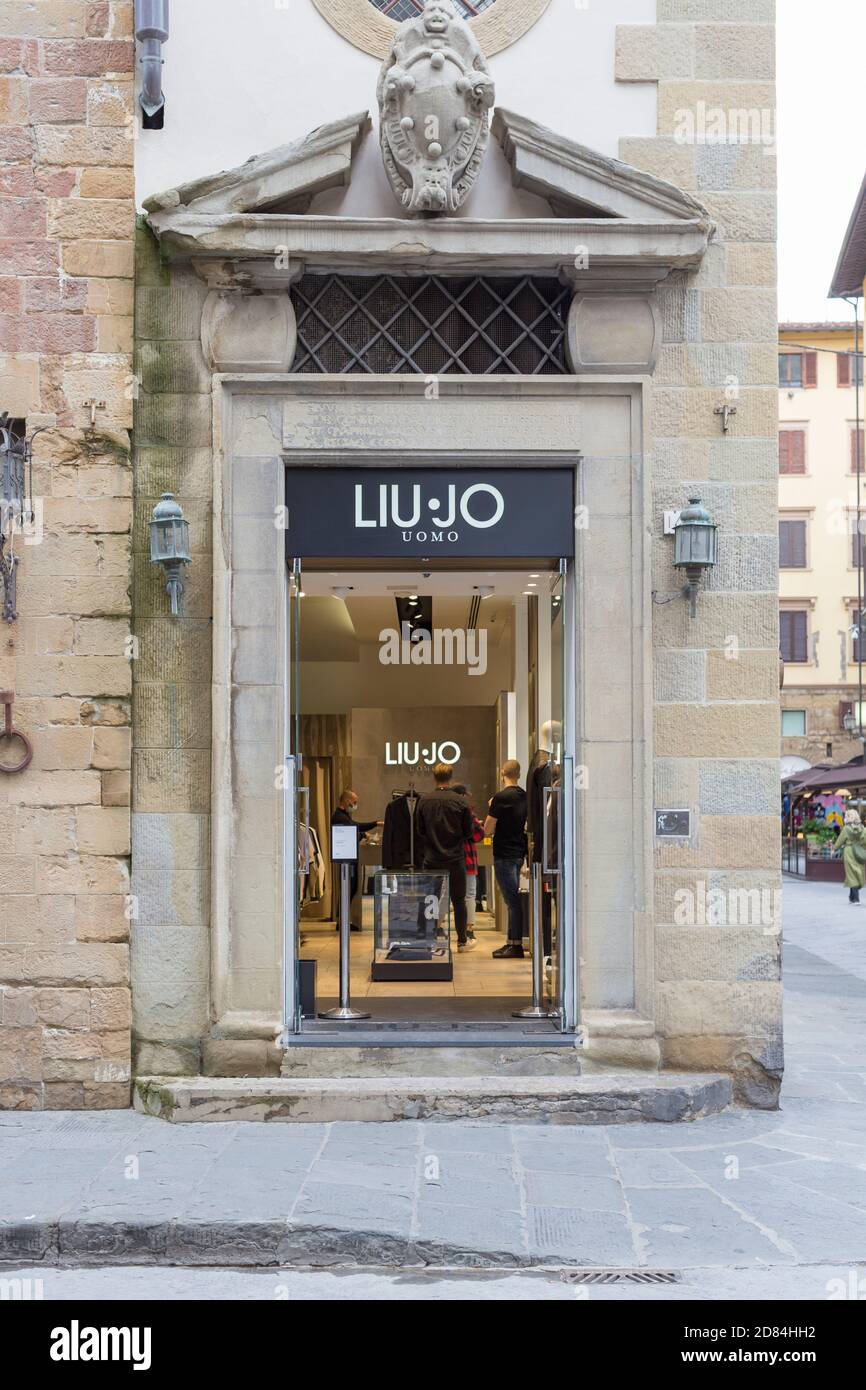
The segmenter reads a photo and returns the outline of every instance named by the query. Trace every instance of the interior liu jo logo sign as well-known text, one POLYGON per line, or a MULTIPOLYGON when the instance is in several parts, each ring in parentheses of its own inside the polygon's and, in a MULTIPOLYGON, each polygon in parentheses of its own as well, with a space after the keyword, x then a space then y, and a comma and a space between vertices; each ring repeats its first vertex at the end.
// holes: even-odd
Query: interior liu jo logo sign
POLYGON ((441 762, 453 765, 460 761, 461 749, 453 740, 432 743, 429 748, 422 747, 419 742, 399 741, 393 745, 389 740, 385 745, 385 761, 387 766, 422 766, 432 767, 441 762))
POLYGON ((355 529, 376 528, 398 530, 405 543, 453 544, 460 539, 460 525, 479 530, 488 530, 499 523, 505 513, 505 502, 501 491, 491 483, 478 482, 459 489, 456 484, 434 485, 429 489, 422 483, 381 483, 377 485, 355 484, 355 529))

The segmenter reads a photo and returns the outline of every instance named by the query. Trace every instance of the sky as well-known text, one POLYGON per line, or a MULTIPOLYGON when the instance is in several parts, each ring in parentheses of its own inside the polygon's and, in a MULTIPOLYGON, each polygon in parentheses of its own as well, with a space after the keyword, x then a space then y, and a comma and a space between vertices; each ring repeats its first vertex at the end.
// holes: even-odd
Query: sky
POLYGON ((850 215, 866 169, 866 119, 863 112, 864 68, 866 61, 866 2, 856 0, 777 0, 778 47, 779 259, 779 316, 781 321, 853 320, 852 308, 843 301, 826 298, 850 215))

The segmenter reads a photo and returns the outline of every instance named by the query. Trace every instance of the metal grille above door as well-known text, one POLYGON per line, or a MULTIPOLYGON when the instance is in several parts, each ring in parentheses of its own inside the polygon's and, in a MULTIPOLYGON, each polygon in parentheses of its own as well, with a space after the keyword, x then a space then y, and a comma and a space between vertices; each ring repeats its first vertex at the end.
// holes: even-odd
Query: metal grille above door
POLYGON ((298 345, 293 371, 301 373, 337 373, 504 374, 527 375, 566 373, 565 334, 572 291, 551 277, 418 277, 322 275, 309 274, 296 281, 291 290, 298 321, 298 345))

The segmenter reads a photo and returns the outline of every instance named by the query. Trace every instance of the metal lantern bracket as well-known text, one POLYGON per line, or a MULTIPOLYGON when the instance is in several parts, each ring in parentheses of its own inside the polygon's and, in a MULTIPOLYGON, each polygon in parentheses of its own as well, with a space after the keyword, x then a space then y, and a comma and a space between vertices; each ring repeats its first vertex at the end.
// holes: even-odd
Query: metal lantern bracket
POLYGON ((702 505, 700 497, 690 497, 688 507, 684 508, 674 530, 675 544, 674 567, 685 571, 686 581, 683 592, 689 601, 691 618, 696 617, 698 588, 703 573, 715 567, 717 556, 717 526, 712 520, 708 511, 702 505))
POLYGON ((150 557, 153 564, 161 566, 166 577, 166 589, 170 597, 172 616, 180 615, 181 599, 184 589, 183 575, 184 567, 191 562, 189 546, 189 524, 184 517, 180 506, 171 493, 164 493, 160 502, 155 507, 150 525, 150 557))

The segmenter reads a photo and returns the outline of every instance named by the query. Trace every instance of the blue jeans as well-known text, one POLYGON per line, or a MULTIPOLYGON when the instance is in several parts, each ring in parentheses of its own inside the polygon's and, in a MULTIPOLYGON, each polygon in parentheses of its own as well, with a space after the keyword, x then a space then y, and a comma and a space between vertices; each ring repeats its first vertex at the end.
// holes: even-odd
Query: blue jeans
POLYGON ((494 869, 497 885, 506 903, 508 915, 508 941, 513 944, 521 944, 523 936, 523 925, 519 891, 520 871, 523 861, 519 859, 494 859, 494 869))

